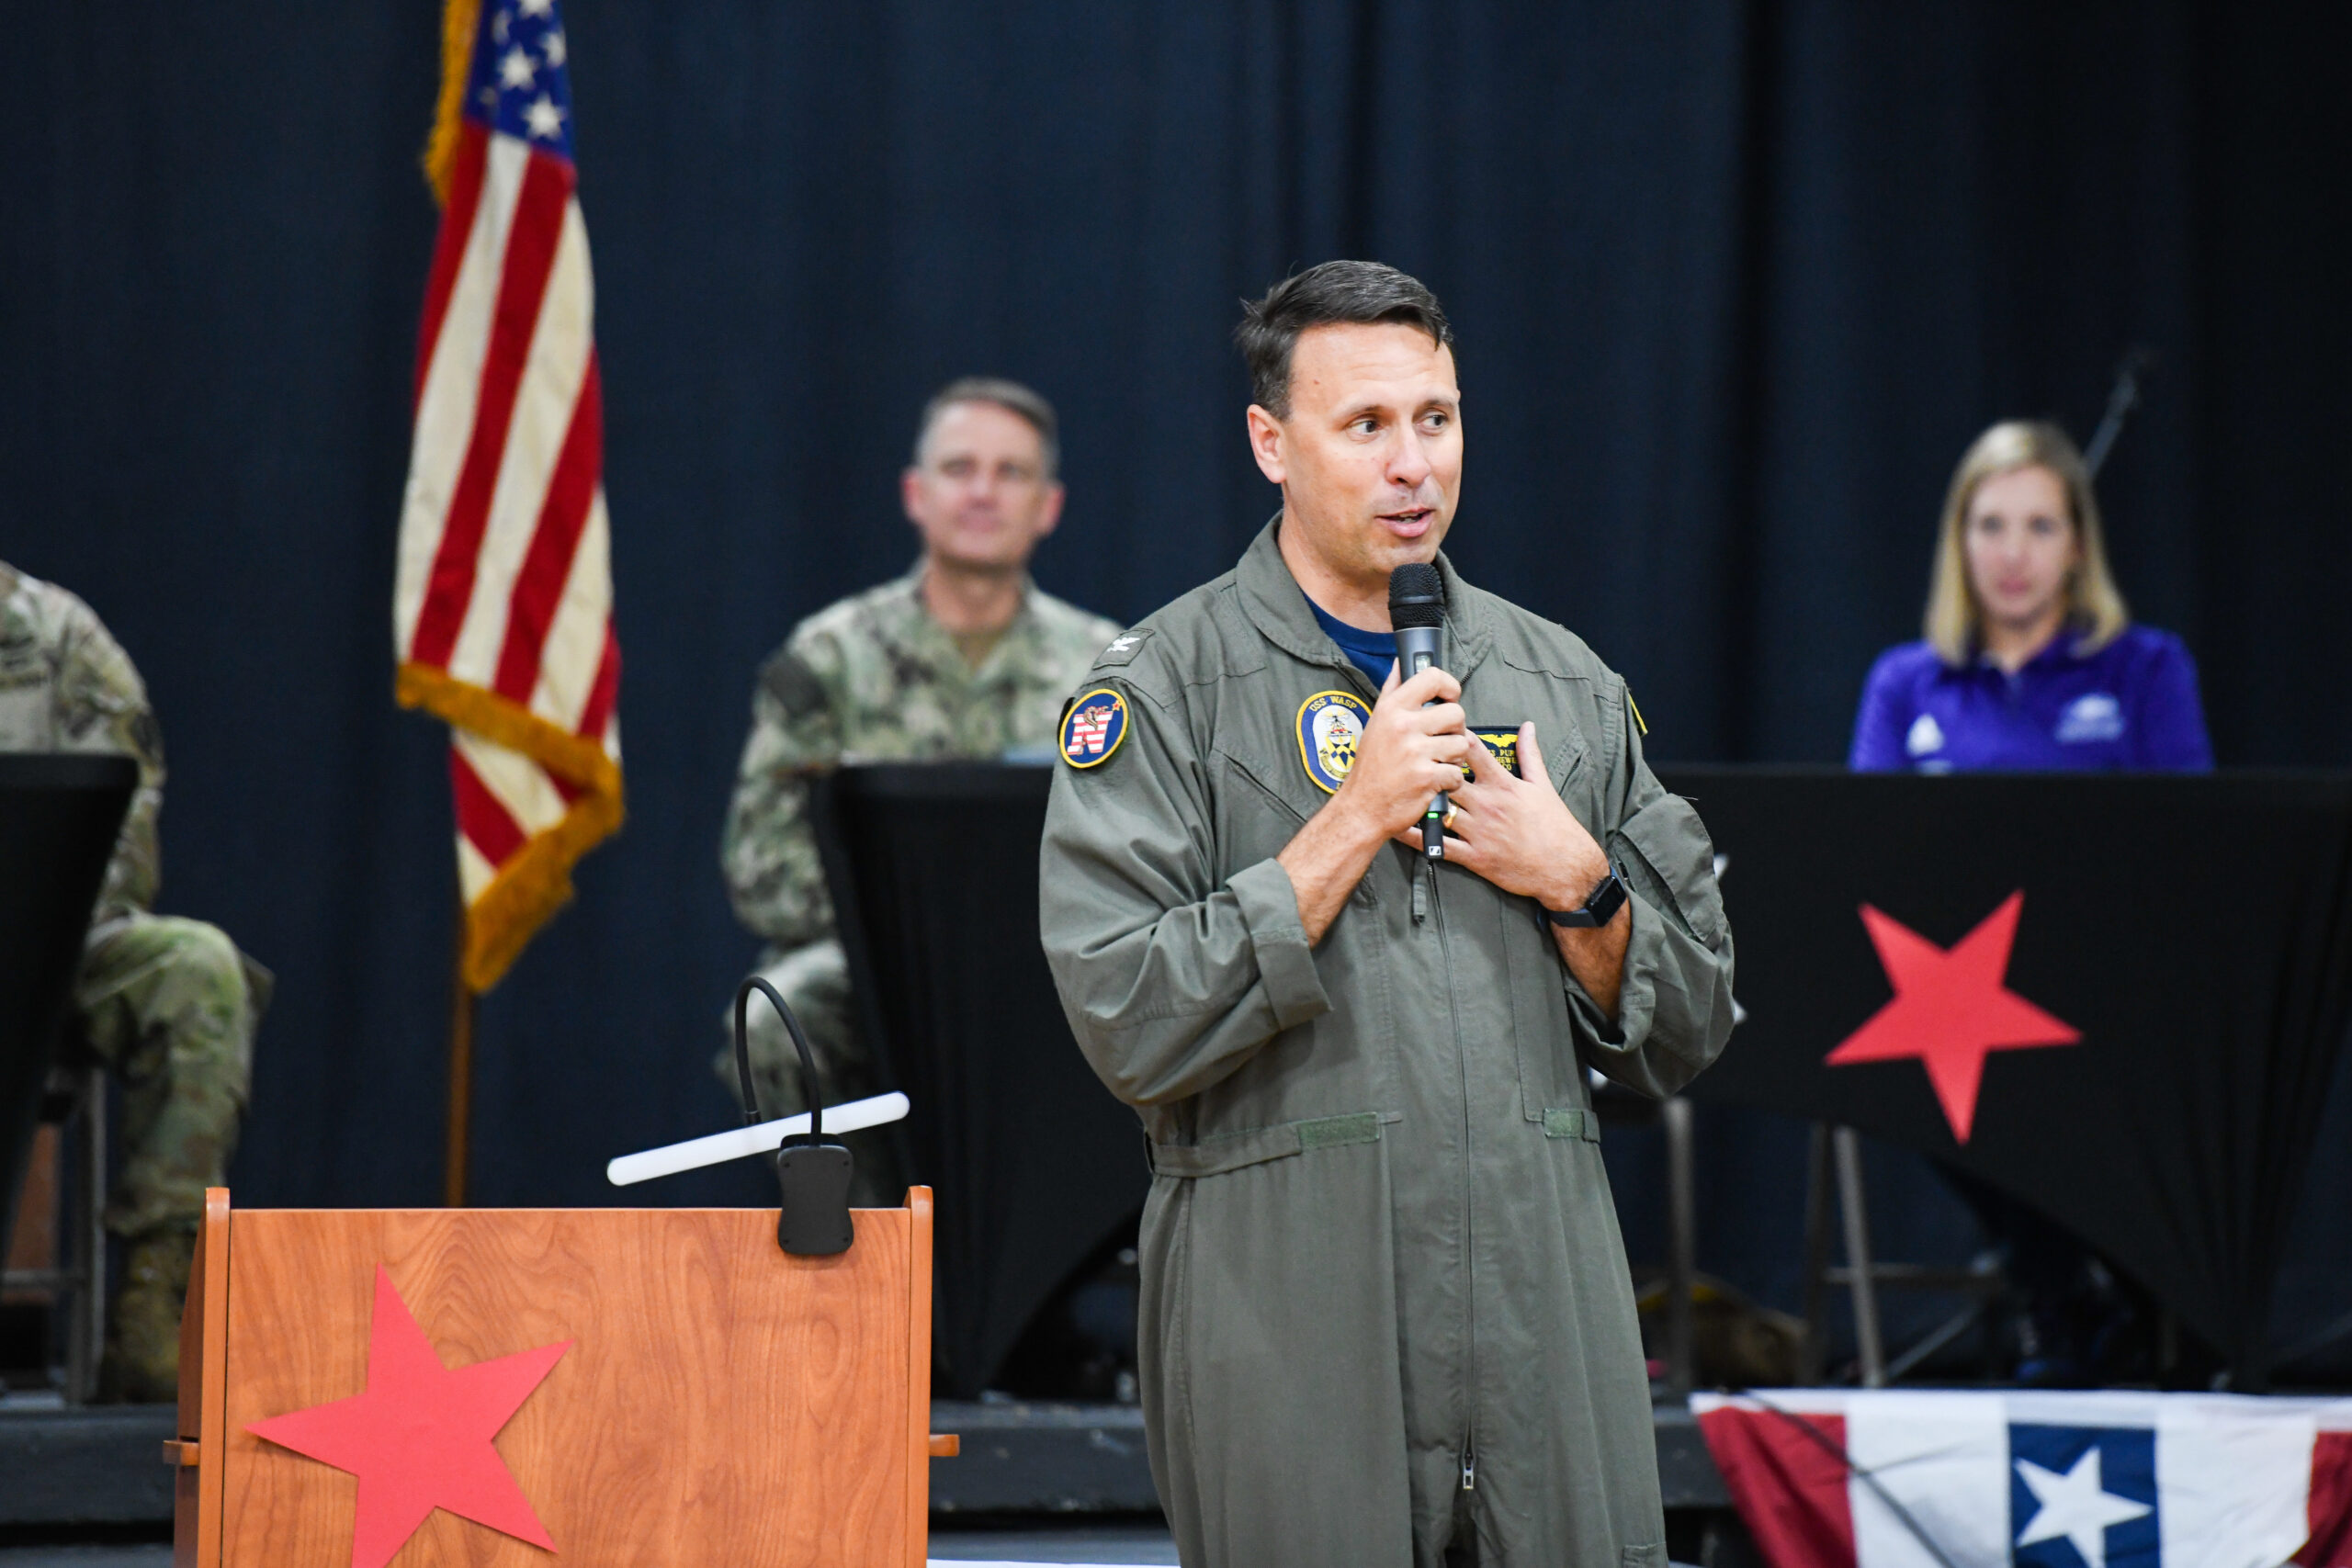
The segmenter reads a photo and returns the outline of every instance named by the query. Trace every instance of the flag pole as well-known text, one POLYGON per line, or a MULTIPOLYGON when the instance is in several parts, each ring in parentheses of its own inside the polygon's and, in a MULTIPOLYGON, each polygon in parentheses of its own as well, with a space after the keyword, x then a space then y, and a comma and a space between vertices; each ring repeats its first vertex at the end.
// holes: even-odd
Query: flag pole
MULTIPOLYGON (((467 977, 468 909, 460 891, 452 945, 447 1103, 445 1139, 445 1203, 451 1209, 465 1207, 469 1144, 473 1032, 476 999, 467 977)), ((421 162, 437 203, 447 204, 462 101, 480 25, 480 0, 444 0, 442 69, 434 125, 421 162)))
POLYGON ((466 978, 467 911, 461 899, 458 908, 452 962, 448 1083, 445 1147, 445 1203, 451 1209, 465 1208, 469 1157, 474 1021, 477 999, 466 978))

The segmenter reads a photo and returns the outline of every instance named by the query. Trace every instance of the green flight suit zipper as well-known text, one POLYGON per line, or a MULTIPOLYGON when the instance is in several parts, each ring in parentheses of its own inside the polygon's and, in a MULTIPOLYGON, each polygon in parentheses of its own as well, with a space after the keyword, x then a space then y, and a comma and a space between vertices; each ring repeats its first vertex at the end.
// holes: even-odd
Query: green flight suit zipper
POLYGON ((1464 1391, 1465 1426, 1461 1452, 1461 1487, 1465 1493, 1476 1490, 1475 1426, 1476 1410, 1478 1353, 1475 1267, 1476 1247, 1471 1188, 1474 1160, 1472 1119, 1466 1048, 1452 992, 1450 939, 1443 915, 1436 864, 1423 858, 1419 863, 1421 876, 1415 881, 1415 901, 1418 911, 1424 886, 1434 912, 1448 988, 1448 1004, 1461 1078, 1464 1142, 1462 1147, 1464 1179, 1462 1210, 1466 1378, 1464 1391))
MULTIPOLYGON (((1475 1492, 1476 1484, 1476 1456, 1475 1443, 1477 1350, 1475 1271, 1470 1260, 1475 1258, 1469 1184, 1472 1160, 1470 1092, 1466 1055, 1458 1017, 1453 1018, 1453 1031, 1462 1084, 1464 1179, 1463 1214, 1465 1285, 1464 1293, 1468 1372, 1464 1404, 1468 1407, 1460 1454, 1461 1491, 1475 1492)), ((1443 919, 1435 863, 1417 855, 1410 897, 1411 918, 1416 925, 1426 924, 1434 908, 1442 955, 1449 978, 1449 1015, 1454 1013, 1450 987, 1451 963, 1450 942, 1443 919)))

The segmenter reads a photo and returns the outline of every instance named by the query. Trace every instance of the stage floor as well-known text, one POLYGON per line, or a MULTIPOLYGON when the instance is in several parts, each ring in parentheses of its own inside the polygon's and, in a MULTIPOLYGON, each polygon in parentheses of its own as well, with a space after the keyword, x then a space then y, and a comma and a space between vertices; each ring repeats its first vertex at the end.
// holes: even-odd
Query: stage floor
POLYGON ((1068 1526, 1031 1525, 999 1532, 934 1530, 931 1537, 930 1554, 933 1562, 982 1562, 1132 1564, 1175 1564, 1179 1560, 1170 1536, 1162 1525, 1113 1526, 1075 1522, 1068 1526))
MULTIPOLYGON (((930 1540, 933 1562, 1117 1565, 1177 1563, 1178 1559, 1169 1532, 1158 1526, 1114 1526, 1076 1521, 1067 1526, 1039 1525, 999 1531, 935 1531, 930 1540)), ((130 1545, 0 1548, 0 1568, 169 1568, 172 1549, 166 1543, 130 1545)))
MULTIPOLYGON (((935 1402, 931 1429, 961 1436, 962 1456, 933 1466, 933 1561, 956 1563, 1171 1564, 1177 1559, 1158 1511, 1145 1451, 1140 1411, 1130 1406, 935 1402)), ((0 1568, 165 1568, 171 1554, 164 1544, 21 1545, 10 1542, 161 1536, 170 1528, 172 1472, 157 1458, 175 1419, 169 1406, 65 1408, 13 1400, 0 1410, 0 1568)), ((1656 1411, 1661 1484, 1672 1530, 1678 1512, 1701 1520, 1727 1517, 1728 1500, 1688 1408, 1662 1404, 1656 1411)))

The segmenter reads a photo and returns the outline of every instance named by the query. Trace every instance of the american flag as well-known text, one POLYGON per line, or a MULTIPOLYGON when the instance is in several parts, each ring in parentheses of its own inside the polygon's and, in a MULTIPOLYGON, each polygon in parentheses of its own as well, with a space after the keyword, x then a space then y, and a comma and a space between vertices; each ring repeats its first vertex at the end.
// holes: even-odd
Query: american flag
POLYGON ((601 403, 588 243, 576 189, 566 40, 555 0, 452 0, 450 78, 443 101, 455 132, 436 139, 447 158, 444 214, 425 295, 416 378, 414 437, 400 538, 394 616, 400 701, 448 721, 460 890, 467 912, 462 979, 476 993, 496 983, 542 922, 571 897, 571 866, 620 822, 622 812, 608 525, 603 488, 601 403))

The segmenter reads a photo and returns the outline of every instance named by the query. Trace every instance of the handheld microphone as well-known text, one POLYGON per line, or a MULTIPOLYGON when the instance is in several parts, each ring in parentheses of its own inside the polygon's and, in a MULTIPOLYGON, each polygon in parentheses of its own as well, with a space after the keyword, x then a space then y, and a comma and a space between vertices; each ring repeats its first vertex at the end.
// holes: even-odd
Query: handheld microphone
MULTIPOLYGON (((1389 606, 1401 682, 1430 667, 1442 667, 1444 592, 1442 576, 1433 564, 1408 563, 1393 570, 1389 585, 1389 606)), ((1451 806, 1442 791, 1434 797, 1421 822, 1424 855, 1430 860, 1443 859, 1443 820, 1451 806)))

